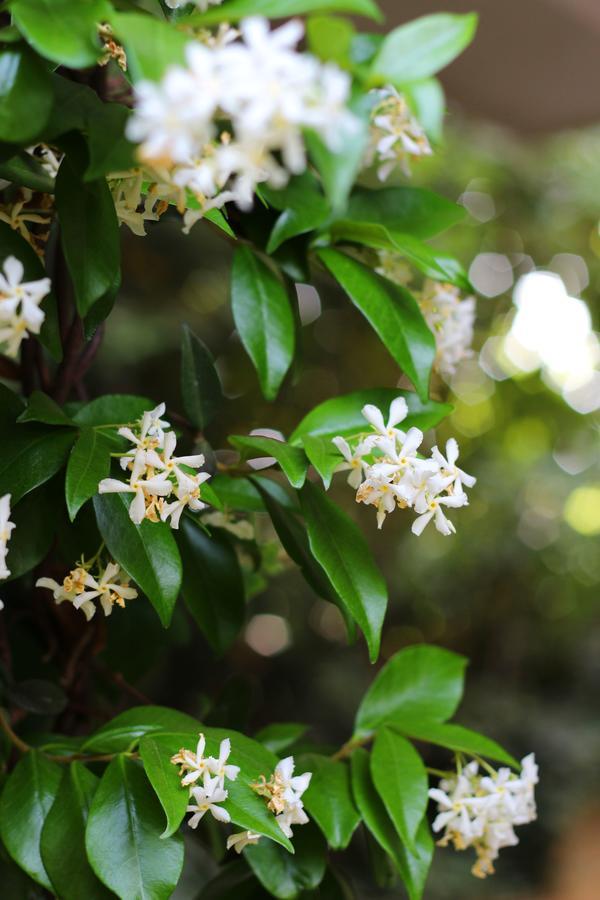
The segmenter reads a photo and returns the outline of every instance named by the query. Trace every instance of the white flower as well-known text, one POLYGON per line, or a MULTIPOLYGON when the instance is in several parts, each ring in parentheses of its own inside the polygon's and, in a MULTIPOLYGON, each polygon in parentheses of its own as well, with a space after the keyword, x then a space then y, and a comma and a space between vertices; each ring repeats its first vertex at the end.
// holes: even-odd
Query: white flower
POLYGON ((7 545, 11 537, 12 532, 16 525, 10 521, 11 508, 10 507, 11 496, 9 493, 0 497, 0 579, 5 579, 9 577, 11 573, 6 564, 8 549, 7 545))
POLYGON ((267 806, 269 810, 275 814, 277 823, 287 838, 291 838, 293 834, 291 826, 297 824, 306 824, 309 820, 305 812, 301 798, 309 785, 312 775, 308 772, 298 776, 294 776, 294 758, 290 756, 280 761, 268 782, 262 775, 260 781, 251 785, 256 792, 268 800, 267 806))
POLYGON ((178 441, 174 432, 169 432, 164 435, 164 444, 160 455, 154 450, 149 450, 146 455, 146 465, 161 471, 166 475, 173 473, 176 477, 179 486, 192 490, 196 487, 194 476, 185 471, 181 466, 186 466, 190 468, 198 468, 205 464, 205 458, 203 454, 199 454, 177 457, 173 455, 178 441))
POLYGON ((464 485, 470 488, 474 486, 476 482, 476 478, 466 473, 456 465, 459 454, 459 448, 457 442, 453 437, 446 442, 446 456, 445 458, 436 446, 432 450, 432 457, 438 463, 442 477, 451 479, 448 483, 453 485, 453 490, 456 495, 464 495, 464 485))
POLYGON ((475 298, 471 296, 463 299, 458 288, 453 285, 427 279, 421 292, 415 295, 425 319, 436 339, 436 353, 435 367, 446 381, 455 373, 458 365, 462 360, 472 355, 471 345, 473 340, 476 309, 475 298))
POLYGON ((170 519, 171 528, 178 529, 181 516, 184 510, 188 508, 195 512, 200 511, 206 508, 207 504, 200 500, 201 488, 201 484, 210 478, 209 473, 200 473, 194 476, 186 476, 185 480, 179 483, 175 489, 176 500, 169 503, 163 503, 160 515, 161 521, 166 521, 170 519))
POLYGON ((288 838, 293 838, 293 833, 291 826, 296 824, 300 825, 307 824, 309 820, 301 802, 287 803, 283 812, 276 816, 276 821, 284 834, 288 838))
POLYGON ((432 150, 424 130, 412 113, 404 96, 391 86, 372 92, 378 99, 372 110, 371 117, 370 139, 365 156, 364 166, 369 167, 375 163, 378 163, 378 178, 384 182, 396 168, 400 168, 406 176, 410 175, 410 161, 432 154, 432 150))
POLYGON ((240 771, 240 767, 230 764, 226 764, 231 752, 231 743, 229 738, 225 738, 220 742, 219 758, 210 757, 208 761, 208 766, 209 772, 217 778, 220 786, 223 787, 225 779, 232 780, 236 779, 240 771))
POLYGON ((133 493, 134 497, 129 508, 129 514, 132 521, 139 525, 146 516, 148 501, 152 502, 153 498, 168 496, 172 492, 173 485, 163 473, 147 479, 143 477, 146 468, 145 461, 135 461, 129 483, 110 478, 103 479, 98 486, 98 493, 133 493))
POLYGON ((182 786, 188 786, 193 784, 201 778, 210 773, 209 770, 209 758, 204 756, 205 745, 206 743, 204 734, 200 733, 195 753, 183 748, 171 758, 171 763, 181 766, 180 773, 183 776, 181 782, 182 786))
POLYGON ((501 848, 518 844, 518 839, 514 831, 514 826, 529 823, 536 818, 534 787, 538 780, 538 773, 533 754, 523 759, 521 772, 519 776, 507 768, 502 768, 487 775, 480 775, 478 764, 474 761, 452 776, 441 781, 438 788, 431 788, 428 795, 437 803, 438 814, 432 825, 434 832, 444 832, 439 844, 444 846, 450 843, 459 851, 473 846, 478 858, 472 869, 474 876, 483 877, 494 872, 493 864, 501 848))
POLYGON ((222 528, 241 540, 253 540, 255 536, 255 530, 253 524, 245 519, 238 519, 231 513, 227 511, 225 512, 215 511, 203 514, 201 521, 205 524, 213 527, 222 528))
POLYGON ((228 850, 234 848, 239 855, 245 847, 249 845, 253 845, 257 844, 261 837, 261 834, 250 831, 242 831, 230 835, 227 839, 226 846, 228 850))
POLYGON ((339 436, 332 439, 332 441, 344 458, 344 462, 339 463, 335 470, 337 472, 351 470, 346 482, 356 489, 359 487, 362 481, 364 463, 363 456, 372 448, 372 442, 364 441, 359 444, 353 452, 348 443, 343 437, 339 436))
POLYGON ((133 599, 138 596, 137 590, 129 586, 129 578, 117 563, 110 561, 96 579, 88 573, 84 583, 88 589, 79 594, 73 601, 74 607, 78 609, 94 599, 98 598, 102 607, 105 616, 111 615, 114 603, 125 608, 125 601, 133 599))
POLYGON ((433 519, 437 530, 442 534, 446 536, 456 532, 454 525, 445 515, 443 507, 458 508, 469 504, 465 494, 452 496, 435 496, 425 493, 415 505, 416 512, 420 514, 412 525, 412 532, 417 536, 421 535, 428 523, 433 519))
MULTIPOLYGON (((45 588, 52 591, 54 599, 57 605, 64 601, 74 602, 78 595, 74 585, 69 589, 65 588, 65 583, 69 577, 68 575, 62 585, 52 578, 44 577, 37 579, 36 583, 36 587, 45 588)), ((80 603, 78 607, 85 615, 88 622, 92 619, 96 611, 96 605, 90 600, 80 603)), ((69 573, 72 577, 73 572, 69 573)), ((83 570, 86 576, 88 574, 83 570)))
POLYGON ((228 791, 219 786, 219 778, 212 778, 206 773, 204 777, 202 787, 192 787, 190 794, 194 801, 187 806, 186 812, 194 813, 188 821, 188 825, 195 829, 207 811, 218 821, 226 823, 230 821, 230 813, 218 805, 226 800, 228 796, 228 791))
POLYGON ((406 401, 403 397, 398 397, 392 401, 389 411, 388 421, 385 423, 382 413, 376 406, 369 404, 365 405, 362 409, 362 415, 375 430, 380 435, 387 438, 393 438, 400 434, 403 438, 404 433, 397 430, 395 426, 404 420, 408 414, 408 409, 406 401))
POLYGON ((280 761, 277 765, 275 771, 275 776, 277 780, 283 787, 283 798, 289 803, 297 802, 309 786, 312 775, 312 773, 308 772, 298 776, 293 775, 295 764, 293 756, 289 756, 280 761))
POLYGON ((30 333, 35 334, 39 333, 46 314, 39 306, 51 288, 50 278, 45 278, 28 282, 23 282, 24 270, 22 263, 12 255, 5 259, 3 266, 3 273, 0 273, 0 346, 4 345, 4 351, 8 356, 16 357, 21 343, 30 333))

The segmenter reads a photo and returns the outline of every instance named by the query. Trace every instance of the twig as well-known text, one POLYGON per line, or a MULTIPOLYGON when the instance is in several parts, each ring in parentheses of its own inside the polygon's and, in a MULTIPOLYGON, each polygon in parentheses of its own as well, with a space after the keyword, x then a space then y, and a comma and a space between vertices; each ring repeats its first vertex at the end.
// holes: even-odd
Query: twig
POLYGON ((350 757, 354 750, 359 748, 370 742, 373 738, 373 734, 371 734, 358 738, 353 738, 343 744, 341 748, 332 755, 331 759, 335 761, 342 760, 350 757))
POLYGON ((10 723, 6 717, 3 711, 0 710, 0 727, 8 737, 10 741, 21 753, 28 753, 32 748, 15 733, 10 723))

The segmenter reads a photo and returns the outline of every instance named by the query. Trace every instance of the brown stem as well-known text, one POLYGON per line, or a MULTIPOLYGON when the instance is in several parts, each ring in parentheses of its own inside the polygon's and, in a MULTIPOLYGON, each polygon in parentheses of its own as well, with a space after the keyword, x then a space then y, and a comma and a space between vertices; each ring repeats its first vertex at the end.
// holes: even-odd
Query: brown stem
POLYGON ((21 370, 18 364, 11 359, 4 357, 0 357, 0 378, 15 381, 19 381, 21 376, 21 370))
POLYGON ((63 347, 64 354, 62 362, 57 370, 53 392, 54 399, 61 405, 67 400, 76 377, 79 355, 83 341, 83 330, 82 321, 75 312, 63 347))
POLYGON ((8 737, 10 741, 22 754, 30 751, 31 747, 18 736, 14 731, 10 723, 6 717, 3 711, 0 711, 0 727, 8 737))
POLYGON ((90 342, 84 348, 80 355, 75 376, 75 381, 80 382, 91 365, 97 354, 102 342, 104 335, 104 322, 97 328, 90 342))

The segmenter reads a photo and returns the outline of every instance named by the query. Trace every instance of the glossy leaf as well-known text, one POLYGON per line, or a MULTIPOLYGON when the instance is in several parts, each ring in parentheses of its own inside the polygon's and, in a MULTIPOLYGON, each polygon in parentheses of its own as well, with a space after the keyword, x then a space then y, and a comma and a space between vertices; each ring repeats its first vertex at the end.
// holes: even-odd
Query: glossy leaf
POLYGON ((360 821, 360 815, 355 805, 351 789, 350 771, 348 765, 343 762, 315 754, 303 754, 298 760, 296 768, 297 772, 312 771, 312 777, 309 787, 303 796, 303 801, 309 813, 316 821, 326 838, 329 846, 333 849, 346 849, 360 821))
POLYGON ((365 695, 358 709, 355 726, 356 734, 368 733, 382 724, 401 723, 405 719, 412 721, 420 719, 426 722, 444 721, 454 714, 463 693, 464 672, 467 662, 466 658, 444 649, 423 644, 406 648, 393 656, 380 671, 365 695))
POLYGON ((234 435, 229 437, 229 442, 242 454, 243 458, 248 459, 267 457, 273 457, 279 464, 284 473, 293 487, 300 488, 304 483, 308 466, 308 462, 304 453, 300 448, 292 446, 284 442, 272 438, 260 436, 253 436, 234 435))
POLYGON ((263 16, 269 18, 285 18, 289 16, 303 15, 314 12, 347 12, 377 20, 382 19, 381 14, 374 0, 228 0, 224 7, 215 7, 202 14, 193 17, 192 21, 196 21, 204 24, 210 24, 222 21, 234 22, 248 16, 263 16))
POLYGON ((36 751, 32 750, 25 754, 18 763, 5 785, 0 800, 0 836, 9 854, 20 867, 37 883, 51 891, 51 885, 40 855, 40 837, 45 819, 55 799, 61 777, 61 768, 36 751))
POLYGON ((306 30, 308 49, 316 56, 325 61, 331 61, 343 68, 351 68, 351 52, 352 42, 356 33, 352 21, 336 16, 320 15, 312 15, 308 20, 306 30))
POLYGON ((266 250, 271 253, 278 249, 285 241, 318 228, 324 224, 330 215, 329 204, 321 192, 319 184, 314 175, 307 171, 301 175, 295 176, 283 190, 262 189, 265 200, 281 212, 271 232, 266 250))
POLYGON ((283 900, 300 896, 302 892, 316 889, 324 877, 326 865, 326 846, 317 828, 309 823, 294 831, 294 855, 290 854, 272 841, 261 841, 256 845, 247 847, 244 851, 244 856, 256 877, 270 895, 283 900))
POLYGON ((435 74, 455 59, 472 41, 477 25, 477 16, 474 12, 464 15, 439 13, 416 19, 396 28, 385 37, 371 67, 370 77, 373 83, 401 85, 405 82, 425 78, 435 74))
POLYGON ((45 171, 37 160, 25 151, 21 152, 5 162, 0 163, 0 177, 17 185, 46 193, 54 193, 54 179, 45 171))
POLYGON ((183 565, 182 595, 190 612, 216 653, 223 654, 235 640, 244 622, 245 616, 245 603, 244 582, 236 554, 227 538, 214 532, 210 537, 194 522, 183 517, 178 537, 183 565))
POLYGON ((61 227, 61 241, 67 264, 73 283, 78 312, 82 317, 88 314, 96 302, 109 292, 119 277, 120 261, 119 228, 113 200, 106 181, 102 178, 92 181, 84 182, 84 173, 87 163, 79 147, 73 155, 68 155, 63 159, 56 180, 56 205, 61 227))
POLYGON ((415 719, 414 722, 405 721, 392 727, 401 733, 411 738, 439 745, 457 752, 485 757, 519 769, 520 765, 516 759, 490 738, 457 724, 451 723, 431 722, 415 719))
MULTIPOLYGON (((268 810, 264 798, 259 797, 250 785, 260 779, 261 774, 268 779, 277 764, 277 757, 259 743, 234 730, 196 726, 195 731, 186 733, 157 734, 151 736, 157 752, 168 760, 183 747, 194 751, 198 741, 198 732, 201 728, 206 740, 205 754, 218 757, 220 743, 225 737, 231 740, 230 763, 240 767, 240 772, 234 781, 227 781, 228 798, 222 805, 230 814, 232 823, 245 830, 258 831, 291 852, 292 846, 275 821, 273 814, 268 810)), ((164 784, 156 777, 154 786, 164 790, 164 784)), ((172 807, 170 824, 175 824, 175 808, 172 807)))
POLYGON ((119 103, 98 103, 93 114, 88 117, 88 137, 89 163, 84 176, 86 181, 93 180, 109 173, 118 172, 133 168, 136 164, 133 144, 129 142, 125 136, 126 123, 130 113, 128 109, 119 103))
POLYGON ((207 347, 185 324, 182 328, 181 345, 181 392, 185 411, 191 423, 201 430, 211 421, 223 402, 223 395, 220 380, 211 354, 207 347))
POLYGON ((98 778, 81 763, 73 762, 65 769, 54 802, 46 819, 41 838, 41 856, 54 890, 61 900, 79 900, 84 897, 88 900, 108 900, 113 896, 96 877, 87 859, 85 844, 85 827, 91 803, 99 782, 98 778))
POLYGON ((182 788, 179 770, 171 761, 171 755, 165 751, 165 742, 159 737, 150 734, 141 739, 139 749, 145 772, 160 802, 166 817, 166 826, 160 838, 166 838, 176 833, 185 815, 189 799, 189 789, 182 788))
POLYGON ((277 754, 291 746, 299 740, 308 731, 308 726, 298 723, 273 723, 262 728, 255 736, 256 740, 273 752, 277 754))
POLYGON ((52 425, 73 427, 73 422, 53 399, 46 394, 40 391, 33 391, 28 400, 27 407, 16 420, 19 422, 39 422, 52 425))
POLYGON ((311 551, 326 573, 345 608, 362 630, 367 642, 371 661, 375 661, 378 655, 381 631, 387 603, 387 589, 364 538, 355 523, 318 488, 307 482, 300 493, 301 506, 306 522, 311 551))
POLYGON ((175 64, 183 65, 185 61, 185 48, 189 41, 189 35, 154 17, 141 13, 113 13, 110 18, 115 34, 123 43, 126 51, 128 63, 128 73, 134 82, 144 79, 160 80, 168 67, 175 64))
POLYGON ((356 803, 366 827, 378 843, 392 859, 400 874, 408 892, 410 900, 421 900, 425 883, 433 854, 433 843, 427 822, 424 818, 414 840, 415 852, 411 853, 400 841, 398 835, 373 782, 370 770, 370 754, 360 748, 352 754, 351 763, 353 793, 356 803))
POLYGON ((155 404, 148 398, 133 395, 117 394, 106 394, 91 401, 80 408, 73 415, 73 420, 77 423, 83 425, 113 425, 117 427, 121 425, 132 425, 142 416, 144 412, 153 408, 155 404))
POLYGON ((85 843, 89 860, 96 874, 102 882, 119 896, 132 900, 167 900, 171 895, 180 877, 184 855, 183 840, 178 834, 161 841, 160 834, 163 824, 162 810, 139 763, 122 756, 117 756, 106 769, 92 802, 87 823, 85 843))
MULTIPOLYGON (((462 221, 465 217, 465 208, 435 193, 423 188, 405 186, 385 188, 376 191, 359 188, 352 193, 344 219, 339 221, 339 228, 345 227, 347 223, 369 223, 383 226, 395 232, 409 234, 416 238, 429 239, 462 221)), ((335 237, 338 224, 334 223, 331 231, 335 237)))
POLYGON ((309 460, 321 477, 326 491, 329 487, 335 470, 342 460, 339 452, 329 438, 329 440, 320 436, 310 435, 305 435, 302 441, 303 448, 309 460))
POLYGON ((52 427, 40 424, 18 424, 4 435, 0 449, 0 494, 11 493, 13 504, 26 494, 47 481, 63 466, 76 435, 75 430, 52 427))
POLYGON ((372 404, 382 409, 385 415, 392 401, 399 396, 405 397, 410 415, 401 423, 404 430, 414 426, 424 431, 435 426, 453 410, 451 405, 429 400, 422 402, 415 392, 399 390, 394 388, 376 388, 368 390, 355 392, 326 400, 313 409, 303 418, 288 440, 293 444, 303 443, 306 436, 320 437, 329 440, 338 435, 349 437, 370 429, 360 410, 367 404, 372 404))
POLYGON ((295 336, 293 316, 285 288, 265 262, 246 247, 239 247, 234 256, 232 272, 231 296, 233 317, 241 340, 257 371, 263 394, 269 400, 274 399, 289 368, 294 354, 295 336))
POLYGON ((70 519, 73 521, 82 505, 97 493, 100 480, 109 475, 111 461, 110 454, 113 448, 113 443, 105 433, 88 426, 81 429, 77 440, 71 451, 67 465, 66 478, 66 501, 70 519))
POLYGON ((55 501, 52 490, 42 488, 27 494, 20 502, 12 506, 11 519, 15 525, 8 547, 7 566, 11 573, 10 580, 17 578, 30 571, 46 557, 55 537, 55 524, 53 520, 55 513, 55 501))
POLYGON ((111 555, 125 570, 148 598, 156 610, 164 627, 168 627, 180 588, 182 575, 181 559, 171 528, 164 522, 155 523, 145 520, 139 525, 135 525, 129 517, 130 495, 116 494, 94 495, 94 506, 99 530, 111 555))
POLYGON ((414 841, 419 826, 424 817, 428 799, 428 781, 426 769, 420 756, 410 742, 396 732, 384 727, 377 732, 371 755, 371 772, 375 786, 396 828, 401 839, 411 853, 416 852, 414 841))
POLYGON ((403 84, 403 92, 421 125, 431 140, 438 143, 442 140, 443 132, 443 124, 445 113, 445 100, 444 91, 438 79, 431 77, 403 84))
POLYGON ((110 6, 105 0, 77 0, 76 5, 69 0, 12 0, 11 10, 15 23, 28 42, 39 54, 56 63, 72 68, 84 68, 95 65, 100 55, 101 47, 98 35, 98 23, 109 20, 110 6))
POLYGON ((131 749, 144 735, 163 732, 197 732, 199 728, 198 722, 190 716, 175 709, 160 706, 147 705, 138 707, 134 707, 119 714, 99 729, 83 743, 82 750, 95 754, 119 753, 131 749))
POLYGON ((7 686, 6 691, 8 697, 13 704, 26 711, 39 715, 57 715, 63 711, 67 704, 67 698, 61 686, 43 679, 32 678, 7 686))
POLYGON ((43 62, 26 48, 21 46, 3 50, 0 54, 0 140, 12 143, 26 142, 36 137, 45 124, 50 114, 53 100, 52 91, 43 62))
POLYGON ((431 370, 436 351, 435 339, 426 322, 415 299, 408 290, 381 277, 363 263, 333 249, 324 249, 319 252, 319 257, 353 302, 369 322, 401 369, 409 376, 422 400, 427 401, 431 370))

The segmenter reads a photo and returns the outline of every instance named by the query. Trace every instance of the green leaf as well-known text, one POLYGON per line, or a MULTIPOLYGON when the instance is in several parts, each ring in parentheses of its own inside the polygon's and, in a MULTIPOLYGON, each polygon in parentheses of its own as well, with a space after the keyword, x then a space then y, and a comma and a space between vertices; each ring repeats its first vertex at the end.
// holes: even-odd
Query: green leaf
POLYGON ((228 798, 222 805, 230 814, 232 823, 246 830, 251 830, 265 835, 293 853, 292 844, 283 834, 273 815, 267 808, 265 800, 257 795, 250 785, 259 780, 262 774, 268 779, 278 762, 277 757, 259 743, 234 730, 196 726, 195 732, 189 733, 157 734, 152 736, 157 755, 161 753, 168 760, 182 747, 195 750, 198 739, 198 731, 201 727, 206 739, 205 755, 219 756, 219 743, 225 738, 231 739, 231 750, 230 763, 241 767, 236 780, 227 782, 228 798))
POLYGON ((134 152, 135 146, 125 138, 125 126, 130 113, 128 109, 119 103, 99 103, 93 114, 88 117, 88 133, 87 137, 89 153, 89 164, 84 175, 85 181, 94 180, 109 173, 120 172, 133 168, 136 164, 134 152))
POLYGON ((435 78, 428 78, 404 84, 402 90, 418 120, 431 140, 437 143, 441 142, 443 134, 443 123, 446 109, 444 92, 441 83, 435 78))
POLYGON ((24 47, 16 47, 12 49, 6 49, 0 52, 0 140, 15 143, 26 142, 35 138, 42 129, 49 117, 53 100, 52 90, 45 67, 41 60, 24 47))
POLYGON ((464 673, 467 661, 464 657, 443 649, 423 644, 408 647, 394 655, 380 671, 365 695, 357 712, 355 731, 357 735, 367 734, 382 724, 399 724, 405 720, 412 721, 420 719, 426 722, 446 720, 454 714, 463 693, 464 673))
POLYGON ((103 178, 88 182, 84 181, 84 171, 87 164, 80 151, 73 155, 68 155, 63 159, 56 180, 56 205, 61 227, 61 241, 67 264, 73 282, 78 312, 83 317, 90 311, 95 303, 111 290, 119 278, 120 260, 119 228, 113 200, 108 185, 103 178))
POLYGON ((326 491, 329 487, 335 470, 342 460, 338 451, 329 439, 313 435, 305 435, 302 441, 305 452, 309 460, 321 477, 326 491))
POLYGON ((370 429, 360 410, 366 405, 372 404, 380 408, 385 412, 396 397, 403 396, 407 402, 409 414, 402 424, 405 429, 415 426, 425 430, 435 426, 453 410, 451 405, 429 400, 422 402, 415 392, 404 391, 393 388, 376 388, 331 398, 318 405, 304 417, 289 438, 291 444, 305 443, 305 437, 320 437, 328 440, 339 435, 349 437, 370 429))
POLYGON ((159 81, 169 66, 176 64, 183 65, 185 61, 185 48, 190 39, 188 34, 152 16, 141 13, 114 13, 110 14, 110 21, 117 38, 122 41, 126 51, 128 63, 128 73, 134 82, 144 79, 159 81))
POLYGON ((35 488, 47 481, 63 466, 76 435, 75 431, 35 424, 16 425, 8 434, 3 435, 3 440, 0 446, 0 494, 11 493, 13 503, 35 488))
POLYGON ((129 495, 115 494, 95 495, 94 506, 99 530, 111 555, 125 570, 148 598, 156 610, 164 627, 168 627, 181 584, 182 575, 181 558, 170 527, 166 523, 144 520, 139 526, 133 523, 128 515, 129 495))
POLYGON ((345 608, 362 630, 367 642, 371 661, 375 661, 378 655, 382 625, 387 603, 387 592, 385 583, 374 561, 366 541, 355 523, 318 488, 307 482, 300 493, 301 506, 306 522, 311 551, 326 573, 345 608))
POLYGON ((163 816, 161 807, 151 789, 143 769, 137 762, 118 755, 108 766, 92 801, 86 829, 86 849, 92 867, 102 882, 119 896, 131 900, 167 900, 171 895, 180 877, 184 857, 183 838, 178 834, 163 840, 159 835, 162 828, 163 816))
POLYGON ((181 336, 181 391, 184 409, 190 421, 196 428, 203 430, 213 418, 223 403, 223 395, 220 380, 211 354, 207 347, 192 331, 187 325, 183 325, 181 336))
POLYGON ((42 488, 26 495, 11 511, 11 519, 15 525, 8 547, 7 566, 11 573, 10 580, 17 578, 30 571, 45 558, 53 542, 55 535, 55 502, 53 492, 42 488))
POLYGON ((408 290, 381 277, 364 264, 333 249, 319 250, 319 257, 353 302, 369 322, 396 362, 412 381, 423 402, 427 400, 431 370, 436 352, 435 339, 426 322, 415 299, 408 290))
POLYGON ((233 477, 223 474, 217 474, 210 479, 210 484, 220 504, 220 508, 235 511, 259 512, 264 510, 264 505, 257 490, 251 482, 245 477, 233 477))
POLYGON ((471 13, 464 15, 443 13, 439 13, 418 18, 395 29, 386 36, 371 66, 370 79, 373 84, 386 84, 391 83, 400 86, 404 83, 431 76, 449 64, 467 47, 474 37, 478 19, 477 14, 471 13))
POLYGON ((60 686, 46 680, 33 678, 14 684, 12 684, 6 688, 7 695, 11 702, 19 708, 38 715, 57 715, 63 711, 67 704, 67 698, 64 691, 60 686))
POLYGON ((339 149, 332 150, 315 131, 307 131, 306 142, 312 160, 321 177, 326 196, 338 216, 345 210, 349 195, 358 173, 362 167, 365 151, 369 139, 370 117, 372 98, 362 92, 353 97, 348 105, 355 117, 354 125, 346 127, 346 132, 339 137, 339 149))
POLYGON ((161 835, 163 839, 169 837, 177 831, 185 815, 189 799, 189 790, 182 787, 178 769, 171 761, 170 755, 165 752, 164 741, 152 735, 141 738, 139 749, 146 774, 160 802, 166 817, 166 826, 161 835))
POLYGON ((298 828, 294 833, 294 856, 288 853, 271 841, 260 841, 257 845, 247 847, 244 851, 245 858, 259 881, 270 895, 283 900, 300 896, 302 892, 316 889, 324 877, 326 865, 326 846, 318 830, 309 823, 298 828))
POLYGON ((300 448, 292 446, 284 442, 269 437, 232 435, 227 440, 241 453, 244 459, 250 459, 264 457, 272 457, 277 460, 292 487, 299 488, 304 484, 308 463, 304 453, 300 448))
POLYGON ((309 787, 303 795, 303 801, 308 811, 318 824, 332 849, 346 849, 360 821, 360 815, 355 805, 351 790, 350 769, 344 762, 315 754, 303 754, 298 760, 297 771, 312 771, 312 776, 309 787))
POLYGON ((465 216, 465 208, 441 196, 423 188, 411 187, 392 187, 374 191, 361 188, 354 191, 350 199, 344 218, 332 226, 332 232, 335 237, 337 228, 346 227, 348 222, 355 224, 366 223, 381 225, 394 232, 409 234, 416 238, 425 239, 431 238, 462 221, 465 216))
POLYGON ((118 715, 99 729, 82 744, 82 751, 97 754, 103 754, 124 752, 130 750, 145 735, 163 732, 186 732, 197 733, 200 726, 197 721, 190 716, 175 709, 160 706, 147 705, 132 708, 118 715))
POLYGON ((295 342, 294 321, 289 301, 284 287, 269 267, 247 247, 240 247, 234 254, 232 273, 231 296, 233 317, 242 342, 257 371, 263 394, 268 401, 274 399, 293 359, 295 342))
POLYGON ((266 490, 265 480, 252 477, 252 483, 256 485, 283 547, 292 560, 298 565, 304 578, 316 594, 341 606, 346 611, 323 570, 311 552, 305 528, 299 521, 294 512, 283 506, 276 497, 266 490))
POLYGON ((411 738, 439 745, 457 752, 489 758, 519 769, 520 765, 517 760, 494 741, 476 732, 457 724, 452 723, 428 722, 418 719, 413 722, 403 719, 401 723, 391 725, 394 729, 411 738))
POLYGON ((69 0, 13 0, 10 9, 15 23, 30 45, 42 56, 56 63, 72 68, 84 68, 95 65, 100 55, 101 47, 98 35, 98 24, 108 19, 110 14, 110 5, 104 0, 77 0, 76 5, 69 0))
POLYGON ((72 420, 53 399, 43 392, 35 390, 30 396, 26 408, 17 419, 18 422, 39 422, 52 425, 73 427, 74 424, 72 420))
MULTIPOLYGON (((0 222, 0 252, 2 259, 12 254, 19 259, 23 266, 26 280, 37 280, 47 276, 43 264, 31 246, 15 231, 6 222, 0 222)), ((60 361, 62 357, 62 348, 59 333, 56 296, 52 290, 42 301, 40 307, 45 312, 45 319, 42 325, 39 337, 40 342, 46 347, 55 361, 60 361)))
POLYGON ((96 877, 87 859, 85 844, 85 827, 91 802, 100 780, 81 763, 73 761, 64 772, 56 797, 45 822, 41 838, 41 856, 54 890, 61 900, 79 900, 84 897, 88 900, 108 900, 112 896, 96 877))
POLYGON ((15 184, 45 193, 54 193, 54 179, 45 171, 37 160, 27 152, 23 151, 17 155, 0 164, 0 177, 15 184))
POLYGON ((151 410, 155 404, 148 398, 132 395, 115 395, 109 394, 97 398, 84 405, 73 414, 73 420, 80 425, 124 425, 132 425, 147 411, 151 410))
POLYGON ((109 475, 111 460, 110 454, 113 448, 113 443, 107 435, 89 426, 81 429, 77 440, 72 449, 67 466, 66 479, 66 501, 70 520, 73 521, 82 505, 97 493, 100 480, 109 475))
POLYGON ((282 211, 271 232, 266 249, 270 255, 286 241, 296 236, 310 232, 322 226, 330 216, 329 204, 321 192, 317 179, 308 170, 301 175, 293 177, 286 187, 277 191, 267 188, 262 188, 263 197, 272 206, 282 211))
POLYGON ((306 733, 308 726, 300 723, 274 723, 264 727, 255 735, 255 739, 273 752, 277 754, 291 746, 295 743, 306 733))
POLYGON ((393 824, 373 783, 370 768, 370 757, 366 750, 358 748, 351 756, 352 786, 355 800, 365 825, 378 843, 392 859, 400 873, 409 895, 410 900, 418 900, 422 897, 426 879, 433 855, 433 843, 426 819, 422 821, 414 841, 415 849, 414 854, 401 844, 393 824))
POLYGON ((5 785, 0 800, 0 835, 6 849, 14 861, 36 882, 49 890, 52 889, 40 855, 40 837, 45 819, 55 799, 61 776, 61 768, 33 750, 25 754, 17 764, 5 785))
POLYGON ((356 33, 351 21, 336 16, 320 15, 313 15, 308 20, 306 28, 306 35, 308 47, 311 53, 325 61, 331 61, 343 68, 351 68, 351 48, 353 39, 356 33))
POLYGON ((235 640, 244 622, 245 616, 245 603, 244 582, 236 554, 227 538, 216 533, 208 537, 196 523, 183 517, 178 537, 183 565, 182 595, 187 606, 199 627, 217 654, 223 654, 235 640))
POLYGON ((401 839, 411 853, 415 852, 414 840, 419 826, 424 817, 428 799, 428 782, 426 769, 420 756, 409 741, 391 729, 384 727, 377 732, 371 756, 371 772, 375 786, 396 828, 401 839))
POLYGON ((213 8, 204 13, 190 17, 190 23, 214 24, 221 21, 234 22, 248 16, 263 16, 269 18, 285 18, 289 16, 303 15, 315 12, 345 12, 364 16, 379 21, 383 18, 374 0, 229 0, 221 6, 213 8))

